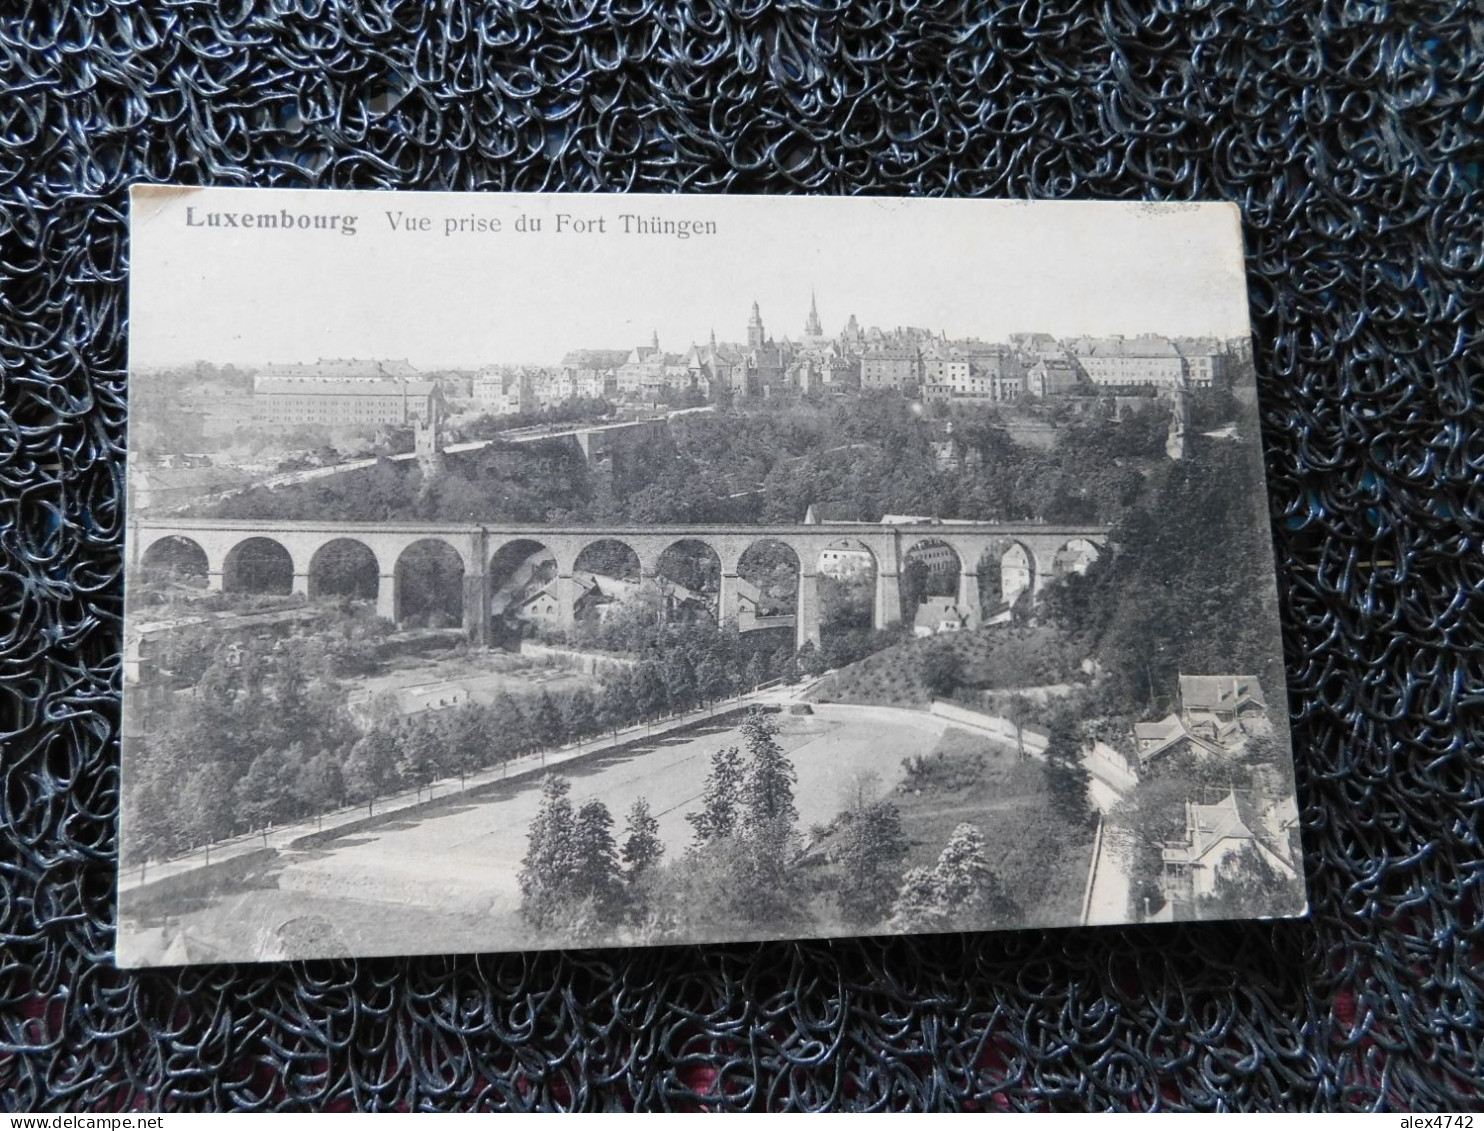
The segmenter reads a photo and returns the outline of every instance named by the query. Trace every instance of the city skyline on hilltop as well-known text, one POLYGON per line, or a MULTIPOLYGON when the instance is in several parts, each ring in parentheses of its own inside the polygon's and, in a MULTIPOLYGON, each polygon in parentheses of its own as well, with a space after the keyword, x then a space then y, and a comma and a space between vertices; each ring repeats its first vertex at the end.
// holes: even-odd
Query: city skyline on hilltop
POLYGON ((403 357, 419 368, 477 368, 491 364, 556 365, 567 350, 644 346, 656 332, 663 350, 679 353, 710 340, 745 342, 749 308, 757 300, 770 338, 802 339, 814 294, 825 335, 836 336, 854 313, 862 328, 912 326, 993 342, 1023 331, 1067 337, 1155 332, 1166 336, 1236 338, 1249 333, 1245 280, 1230 207, 799 198, 651 197, 645 211, 713 219, 718 233, 684 240, 654 236, 411 236, 380 229, 376 215, 393 202, 435 217, 460 211, 589 212, 617 208, 613 197, 203 190, 213 202, 256 205, 265 195, 303 208, 354 207, 363 213, 357 235, 188 229, 167 211, 153 221, 158 230, 135 258, 131 280, 131 363, 140 369, 205 361, 243 365, 307 362, 330 357, 403 357))
MULTIPOLYGON (((362 361, 368 363, 404 361, 420 372, 443 370, 468 372, 491 368, 554 369, 560 367, 563 358, 571 353, 626 350, 651 346, 657 336, 661 352, 684 356, 695 346, 705 354, 711 343, 710 328, 704 336, 688 338, 684 343, 669 343, 653 329, 634 342, 607 342, 575 341, 556 357, 543 359, 493 357, 460 363, 428 362, 403 354, 394 358, 359 354, 305 356, 293 358, 203 357, 178 360, 163 364, 138 363, 135 367, 143 369, 179 367, 200 362, 249 370, 332 361, 362 361)), ((952 328, 866 321, 855 317, 862 333, 878 329, 889 339, 913 331, 927 331, 935 338, 953 342, 980 342, 991 345, 1011 345, 1012 336, 1048 333, 1062 343, 1080 339, 1121 339, 1129 341, 1153 338, 1175 341, 1212 340, 1225 344, 1248 338, 1247 332, 1226 336, 1213 333, 1172 333, 1156 328, 1131 329, 1098 334, 1056 334, 1037 327, 1019 329, 994 339, 982 334, 952 332, 952 328)), ((826 328, 822 336, 784 329, 775 330, 766 315, 766 306, 759 301, 767 339, 781 347, 786 341, 796 348, 841 341, 850 315, 836 331, 826 328)), ((716 331, 715 340, 719 347, 747 350, 747 325, 743 322, 740 333, 716 331)))

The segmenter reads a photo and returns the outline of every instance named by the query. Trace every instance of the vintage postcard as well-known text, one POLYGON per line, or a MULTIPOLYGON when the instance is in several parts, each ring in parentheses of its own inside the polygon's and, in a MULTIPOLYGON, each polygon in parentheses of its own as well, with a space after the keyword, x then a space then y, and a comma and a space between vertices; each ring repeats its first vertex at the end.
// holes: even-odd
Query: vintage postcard
POLYGON ((1301 915, 1306 907, 1238 214, 1231 205, 597 195, 484 195, 137 187, 132 196, 125 678, 117 961, 127 966, 931 932, 1301 915))

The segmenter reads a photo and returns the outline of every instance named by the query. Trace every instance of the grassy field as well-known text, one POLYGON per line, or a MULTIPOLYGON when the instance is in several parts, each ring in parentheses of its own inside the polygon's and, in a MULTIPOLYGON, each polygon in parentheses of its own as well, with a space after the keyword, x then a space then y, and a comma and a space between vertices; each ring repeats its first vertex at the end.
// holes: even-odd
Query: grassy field
POLYGON ((910 640, 880 651, 828 677, 808 696, 816 701, 907 707, 926 706, 931 698, 919 675, 923 656, 928 649, 947 643, 963 657, 962 683, 969 687, 1004 688, 1032 686, 1069 679, 1076 671, 1081 658, 1058 631, 1048 626, 998 625, 970 631, 910 640))
POLYGON ((389 663, 384 673, 347 682, 347 686, 363 689, 375 696, 415 686, 447 682, 466 688, 475 701, 489 705, 499 693, 509 693, 518 697, 538 694, 544 690, 554 693, 597 685, 593 678, 546 662, 516 655, 489 653, 476 656, 399 657, 389 663))
MULTIPOLYGON (((961 822, 975 825, 985 837, 986 854, 1000 880, 1021 907, 1024 926, 1061 926, 1078 924, 1091 857, 1093 829, 1070 830, 1050 812, 1043 766, 1033 759, 1022 760, 1014 753, 966 731, 951 728, 889 799, 898 807, 911 848, 901 870, 933 865, 955 829, 961 822)), ((828 840, 811 848, 811 856, 828 852, 828 840)))

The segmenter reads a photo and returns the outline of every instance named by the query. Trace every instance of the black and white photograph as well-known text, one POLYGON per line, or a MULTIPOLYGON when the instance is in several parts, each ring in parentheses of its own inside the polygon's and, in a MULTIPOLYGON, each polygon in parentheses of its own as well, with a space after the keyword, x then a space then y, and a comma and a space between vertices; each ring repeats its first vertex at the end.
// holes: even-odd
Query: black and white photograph
POLYGON ((152 187, 132 191, 123 749, 117 959, 122 967, 1296 917, 1307 912, 1238 209, 1233 206, 865 198, 356 192, 152 187))

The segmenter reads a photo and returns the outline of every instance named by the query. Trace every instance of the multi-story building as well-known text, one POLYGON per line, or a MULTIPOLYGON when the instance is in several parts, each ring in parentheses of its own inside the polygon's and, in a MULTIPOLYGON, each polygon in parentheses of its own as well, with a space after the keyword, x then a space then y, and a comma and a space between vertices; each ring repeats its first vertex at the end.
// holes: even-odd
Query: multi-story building
POLYGON ((1182 723, 1191 731, 1224 742, 1231 741, 1234 736, 1255 728, 1264 729, 1268 727, 1265 696, 1259 680, 1255 675, 1228 674, 1214 675, 1188 675, 1181 673, 1178 678, 1179 714, 1182 723))
POLYGON ((484 410, 494 415, 514 415, 535 410, 542 405, 536 393, 536 381, 534 375, 526 370, 504 371, 491 369, 483 371, 475 377, 473 385, 474 398, 484 410))
POLYGON ((946 380, 924 383, 923 394, 929 400, 950 400, 968 403, 996 403, 1012 401, 1020 397, 1026 390, 1025 371, 1013 354, 1004 346, 990 346, 983 343, 964 343, 958 347, 965 360, 964 364, 952 363, 941 370, 946 380))
POLYGON ((729 343, 719 345, 713 331, 707 347, 694 347, 686 360, 691 384, 710 399, 733 395, 744 396, 757 391, 749 387, 749 372, 747 359, 741 348, 729 343))
POLYGON ((1254 851, 1284 879, 1292 880, 1297 876, 1293 866, 1255 836, 1242 817, 1234 789, 1214 805, 1186 801, 1184 835, 1180 839, 1168 842, 1162 848, 1161 890, 1180 918, 1188 917, 1200 899, 1214 895, 1217 889, 1218 867, 1232 855, 1245 850, 1254 851))
POLYGON ((1051 335, 1039 331, 1009 334, 1009 342, 1018 353, 1030 361, 1064 357, 1064 352, 1059 342, 1051 335))
POLYGON ((896 346, 880 345, 866 350, 860 357, 861 384, 862 390, 883 389, 901 390, 909 385, 918 385, 921 380, 921 369, 918 349, 914 346, 896 346))
POLYGON ((1212 339, 1182 339, 1175 343, 1186 363, 1186 378, 1189 388, 1225 388, 1230 386, 1230 355, 1222 344, 1212 339))
POLYGON ((634 347, 617 370, 617 390, 620 395, 633 398, 645 396, 647 391, 655 391, 664 384, 666 356, 659 348, 657 334, 654 334, 650 344, 634 347))
POLYGON ((630 351, 593 349, 568 351, 560 363, 562 370, 571 372, 576 396, 595 399, 617 394, 616 369, 626 362, 630 351))
POLYGON ((955 343, 935 340, 922 349, 920 359, 920 380, 923 385, 945 385, 951 388, 961 387, 967 384, 971 368, 971 360, 967 351, 955 343))
POLYGON ((406 380, 356 381, 311 380, 307 381, 263 381, 255 389, 252 401, 253 415, 259 423, 276 427, 291 427, 308 424, 336 428, 372 427, 385 424, 407 425, 416 420, 427 420, 437 404, 441 410, 443 395, 439 382, 406 380))
POLYGON ((1026 391, 1031 395, 1038 397, 1056 396, 1074 391, 1081 382, 1080 374, 1076 366, 1069 360, 1042 358, 1029 368, 1026 377, 1026 391))
POLYGON ((503 401, 503 397, 506 378, 504 373, 495 369, 485 369, 476 374, 473 380, 471 390, 473 399, 483 406, 492 406, 503 401))
POLYGON ((257 372, 254 378, 254 390, 263 383, 318 381, 351 382, 372 382, 392 380, 416 380, 423 376, 404 359, 321 358, 311 363, 270 363, 257 372))
POLYGON ((540 370, 535 381, 536 400, 541 407, 553 407, 578 396, 576 374, 574 370, 562 368, 540 370))
POLYGON ((1116 338, 1080 339, 1073 346, 1074 357, 1090 380, 1099 386, 1173 388, 1181 386, 1186 380, 1186 361, 1172 342, 1165 338, 1142 337, 1132 339, 1116 338))
POLYGON ((858 359, 842 356, 829 358, 826 381, 836 392, 842 392, 860 389, 860 368, 858 359))
POLYGON ((904 558, 908 563, 915 562, 921 563, 930 574, 939 575, 959 572, 961 568, 957 553, 948 544, 937 541, 927 541, 916 545, 907 551, 904 558))

